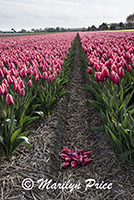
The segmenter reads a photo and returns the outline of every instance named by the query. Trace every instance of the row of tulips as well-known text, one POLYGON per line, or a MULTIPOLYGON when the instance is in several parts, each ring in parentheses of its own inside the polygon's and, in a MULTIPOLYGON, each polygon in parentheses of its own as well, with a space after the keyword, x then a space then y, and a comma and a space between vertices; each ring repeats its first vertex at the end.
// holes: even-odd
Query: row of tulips
POLYGON ((133 100, 134 94, 134 32, 126 32, 108 33, 81 33, 80 37, 82 49, 81 49, 83 60, 86 66, 87 73, 90 80, 91 85, 86 86, 86 89, 90 91, 94 99, 90 101, 100 113, 101 118, 104 123, 104 127, 97 127, 93 130, 104 130, 112 142, 113 148, 119 157, 121 161, 129 160, 133 162, 134 160, 134 116, 133 118, 134 110, 134 104, 133 100))
POLYGON ((5 153, 6 157, 9 158, 14 150, 21 144, 30 144, 28 138, 29 134, 30 136, 34 132, 26 131, 27 127, 35 120, 41 117, 48 115, 56 102, 66 93, 64 86, 66 84, 69 71, 68 70, 73 52, 75 33, 52 34, 37 36, 32 36, 10 37, 0 39, 0 147, 1 151, 5 153))

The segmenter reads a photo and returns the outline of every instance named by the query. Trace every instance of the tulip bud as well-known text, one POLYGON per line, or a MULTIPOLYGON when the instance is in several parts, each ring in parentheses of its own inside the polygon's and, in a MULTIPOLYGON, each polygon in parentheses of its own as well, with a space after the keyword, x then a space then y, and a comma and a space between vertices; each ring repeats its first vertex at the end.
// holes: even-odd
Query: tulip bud
POLYGON ((111 71, 113 71, 117 72, 117 68, 114 63, 111 67, 111 71))
POLYGON ((25 91, 23 87, 22 90, 21 88, 19 94, 20 92, 20 96, 25 96, 25 91))
POLYGON ((1 85, 0 88, 0 95, 4 95, 4 89, 1 85))
POLYGON ((32 82, 31 78, 28 82, 28 87, 31 88, 32 86, 32 82))
POLYGON ((9 92, 6 96, 6 103, 9 105, 13 105, 14 103, 14 101, 12 95, 10 95, 9 92))
POLYGON ((4 75, 8 75, 8 71, 6 67, 4 67, 3 70, 4 75))
POLYGON ((88 67, 88 74, 92 74, 93 73, 93 69, 90 67, 88 67))
POLYGON ((111 71, 110 78, 113 82, 113 83, 117 83, 118 84, 120 80, 119 76, 115 71, 111 71))
POLYGON ((127 67, 127 71, 131 72, 132 70, 131 65, 128 65, 127 67))
POLYGON ((48 79, 48 74, 49 73, 45 72, 43 74, 43 79, 46 80, 48 79))
POLYGON ((109 71, 107 67, 104 67, 102 70, 102 72, 104 76, 105 77, 109 77, 109 71))
POLYGON ((106 79, 105 78, 102 72, 95 72, 95 80, 98 81, 102 82, 106 79))
POLYGON ((2 84, 5 84, 8 89, 9 85, 6 79, 5 78, 2 82, 2 84))
POLYGON ((121 77, 124 77, 124 70, 121 66, 118 71, 118 75, 121 77))
POLYGON ((2 94, 7 94, 7 87, 3 82, 2 87, 4 93, 2 94))
POLYGON ((7 80, 10 85, 11 83, 12 85, 13 81, 10 75, 7 75, 7 80))
POLYGON ((4 78, 4 74, 1 68, 0 69, 0 78, 3 79, 4 78))
POLYGON ((39 80, 39 75, 36 75, 35 80, 37 83, 39 80))

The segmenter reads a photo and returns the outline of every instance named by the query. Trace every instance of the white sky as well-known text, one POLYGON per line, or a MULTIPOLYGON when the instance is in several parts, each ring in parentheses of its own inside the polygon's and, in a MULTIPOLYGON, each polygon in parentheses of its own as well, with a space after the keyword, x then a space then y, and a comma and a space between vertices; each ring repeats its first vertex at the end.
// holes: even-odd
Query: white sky
POLYGON ((17 30, 24 28, 31 31, 31 28, 57 27, 58 26, 67 28, 72 27, 87 27, 93 25, 97 26, 105 22, 109 23, 120 22, 125 22, 127 15, 134 13, 134 0, 0 0, 0 30, 11 30, 11 28, 15 28, 17 30))

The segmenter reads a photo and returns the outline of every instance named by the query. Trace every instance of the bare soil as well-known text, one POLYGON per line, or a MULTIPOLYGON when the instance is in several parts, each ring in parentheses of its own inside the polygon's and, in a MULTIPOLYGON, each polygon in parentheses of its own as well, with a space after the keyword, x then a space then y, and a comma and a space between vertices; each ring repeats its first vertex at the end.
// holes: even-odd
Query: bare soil
POLYGON ((134 168, 128 164, 121 164, 116 156, 113 152, 111 145, 105 133, 103 132, 91 131, 91 128, 102 123, 100 119, 99 114, 88 101, 89 98, 92 98, 89 93, 84 90, 84 86, 91 83, 86 79, 86 74, 81 64, 80 47, 79 41, 77 39, 74 55, 70 72, 69 81, 66 88, 70 92, 60 100, 49 117, 44 120, 39 120, 32 125, 31 129, 36 129, 37 133, 33 136, 30 139, 32 145, 30 149, 26 146, 19 149, 14 153, 9 163, 4 157, 0 157, 0 200, 51 200, 55 199, 64 200, 134 200, 134 168), (71 148, 83 149, 85 151, 91 151, 92 153, 93 162, 89 165, 85 167, 81 167, 62 169, 61 166, 62 161, 59 156, 59 153, 65 145, 71 148), (62 184, 69 180, 73 184, 81 183, 81 189, 75 189, 71 192, 68 190, 64 190, 58 189, 54 190, 45 188, 42 190, 38 188, 37 180, 40 179, 48 180, 52 179, 55 182, 62 184), (90 178, 95 179, 96 183, 113 183, 111 190, 97 189, 94 186, 85 191, 86 185, 85 181, 90 178), (34 181, 34 185, 33 189, 28 191, 23 189, 21 183, 26 178, 30 178, 34 181))

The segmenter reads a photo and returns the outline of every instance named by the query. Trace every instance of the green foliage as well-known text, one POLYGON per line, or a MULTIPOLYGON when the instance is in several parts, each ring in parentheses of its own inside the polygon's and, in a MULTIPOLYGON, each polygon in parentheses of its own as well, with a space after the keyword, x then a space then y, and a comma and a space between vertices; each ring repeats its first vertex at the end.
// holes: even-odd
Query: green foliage
POLYGON ((3 122, 0 126, 0 144, 2 148, 2 149, 5 154, 7 158, 8 159, 9 159, 13 151, 19 146, 23 144, 27 144, 30 145, 28 138, 28 136, 34 133, 35 132, 25 131, 27 132, 22 132, 22 128, 17 126, 17 120, 14 118, 10 118, 12 119, 7 119, 3 120, 3 122))

